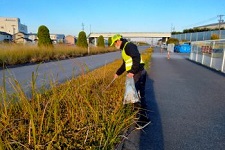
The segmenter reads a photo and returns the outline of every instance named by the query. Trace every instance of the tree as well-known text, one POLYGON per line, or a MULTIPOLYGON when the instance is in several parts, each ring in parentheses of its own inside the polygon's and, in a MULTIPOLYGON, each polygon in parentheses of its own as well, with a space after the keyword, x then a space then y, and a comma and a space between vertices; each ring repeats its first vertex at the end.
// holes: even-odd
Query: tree
POLYGON ((172 44, 172 43, 176 45, 180 44, 179 43, 179 40, 175 38, 169 38, 167 42, 167 44, 172 44))
POLYGON ((105 47, 104 40, 104 38, 101 34, 98 38, 97 42, 97 46, 100 47, 105 47))
POLYGON ((211 36, 211 40, 215 40, 219 39, 219 35, 215 34, 212 34, 211 36))
POLYGON ((40 47, 42 46, 47 47, 51 47, 53 46, 52 43, 49 32, 49 30, 46 26, 42 25, 38 28, 37 38, 38 36, 38 46, 40 47))
POLYGON ((112 38, 110 36, 108 39, 108 46, 110 46, 112 42, 112 38))
POLYGON ((76 44, 78 47, 87 48, 88 46, 86 34, 84 31, 81 31, 78 36, 77 44, 76 44))
POLYGON ((184 33, 182 32, 178 32, 174 31, 170 33, 173 35, 180 34, 184 33))

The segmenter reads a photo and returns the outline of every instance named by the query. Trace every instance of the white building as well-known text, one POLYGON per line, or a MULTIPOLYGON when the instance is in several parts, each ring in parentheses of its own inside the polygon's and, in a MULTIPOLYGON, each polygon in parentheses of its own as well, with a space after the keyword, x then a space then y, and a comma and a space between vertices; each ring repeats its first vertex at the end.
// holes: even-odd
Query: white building
POLYGON ((12 41, 12 35, 5 32, 1 32, 0 30, 0 41, 12 41))
POLYGON ((10 18, 0 17, 0 31, 5 32, 9 34, 13 35, 19 32, 21 32, 27 34, 28 30, 27 32, 27 26, 23 24, 22 25, 19 18, 10 18))
MULTIPOLYGON (((65 35, 63 34, 50 34, 50 38, 54 44, 59 43, 64 43, 65 37, 65 35)), ((35 33, 31 33, 29 34, 28 35, 28 39, 29 39, 34 43, 36 43, 38 40, 37 34, 35 33)))
POLYGON ((28 39, 29 39, 33 42, 31 43, 36 43, 38 40, 37 34, 35 33, 29 33, 28 35, 28 39))
POLYGON ((54 44, 59 43, 64 43, 65 37, 65 35, 63 34, 50 34, 50 37, 52 41, 54 44))
MULTIPOLYGON (((0 41, 9 40, 7 39, 13 40, 16 42, 21 43, 25 43, 28 41, 30 42, 31 40, 34 44, 38 40, 37 35, 38 34, 28 33, 27 26, 21 23, 19 18, 12 18, 4 17, 0 17, 0 33, 1 31, 0 37, 0 41), (7 36, 5 33, 10 34, 8 35, 7 36), (12 35, 11 38, 9 36, 10 35, 12 35)), ((65 35, 63 34, 50 34, 50 37, 53 43, 64 43, 65 37, 65 35)))
POLYGON ((30 42, 34 42, 32 40, 28 38, 29 36, 29 34, 26 34, 22 32, 17 32, 19 33, 14 34, 14 42, 17 43, 25 44, 29 42, 32 43, 30 42))

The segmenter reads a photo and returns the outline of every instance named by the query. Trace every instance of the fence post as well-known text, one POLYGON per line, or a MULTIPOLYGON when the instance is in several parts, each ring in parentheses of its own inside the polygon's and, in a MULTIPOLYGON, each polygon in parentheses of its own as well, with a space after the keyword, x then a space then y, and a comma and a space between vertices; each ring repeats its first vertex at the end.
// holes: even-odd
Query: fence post
POLYGON ((213 57, 213 53, 211 53, 210 62, 210 67, 212 68, 213 57))
MULTIPOLYGON (((213 56, 213 49, 211 52, 210 67, 212 68, 213 56)), ((213 48, 214 50, 215 42, 216 41, 213 41, 212 50, 213 48)))
POLYGON ((194 51, 193 48, 194 50, 194 45, 192 44, 191 43, 191 48, 190 59, 193 60, 194 60, 194 51))
POLYGON ((203 47, 202 45, 201 49, 202 57, 202 62, 201 60, 202 64, 204 64, 205 54, 205 46, 203 47))
POLYGON ((198 57, 198 49, 199 47, 197 45, 196 56, 195 60, 197 63, 198 57))
POLYGON ((225 65, 224 67, 225 63, 225 47, 223 50, 223 57, 222 62, 221 71, 225 73, 225 67, 224 69, 225 65))

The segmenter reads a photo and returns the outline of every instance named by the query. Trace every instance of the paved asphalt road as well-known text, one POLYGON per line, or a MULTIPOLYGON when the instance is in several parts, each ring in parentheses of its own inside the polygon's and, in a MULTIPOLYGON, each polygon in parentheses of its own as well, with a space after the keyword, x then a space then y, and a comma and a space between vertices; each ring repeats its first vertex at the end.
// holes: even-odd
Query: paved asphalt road
POLYGON ((187 55, 175 53, 171 55, 171 59, 167 61, 166 53, 159 53, 159 49, 156 48, 152 58, 151 67, 148 76, 146 89, 147 91, 147 98, 152 124, 141 130, 137 130, 131 133, 123 146, 123 150, 178 150, 225 150, 225 75, 222 74, 188 60, 187 55))

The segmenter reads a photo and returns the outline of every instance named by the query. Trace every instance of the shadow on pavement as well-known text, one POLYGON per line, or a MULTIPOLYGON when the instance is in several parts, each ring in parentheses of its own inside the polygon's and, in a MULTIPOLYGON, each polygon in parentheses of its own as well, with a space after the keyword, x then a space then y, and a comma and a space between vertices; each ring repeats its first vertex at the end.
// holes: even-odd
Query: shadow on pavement
POLYGON ((221 70, 217 70, 208 66, 202 64, 198 62, 196 62, 188 58, 186 60, 195 64, 203 67, 216 73, 224 77, 225 77, 225 73, 221 72, 221 70))
POLYGON ((148 114, 150 118, 152 123, 141 131, 140 136, 139 150, 164 150, 164 143, 162 128, 160 113, 158 108, 157 101, 155 96, 154 87, 154 82, 151 78, 150 80, 149 74, 147 77, 146 84, 146 99, 149 111, 149 114, 148 114))

